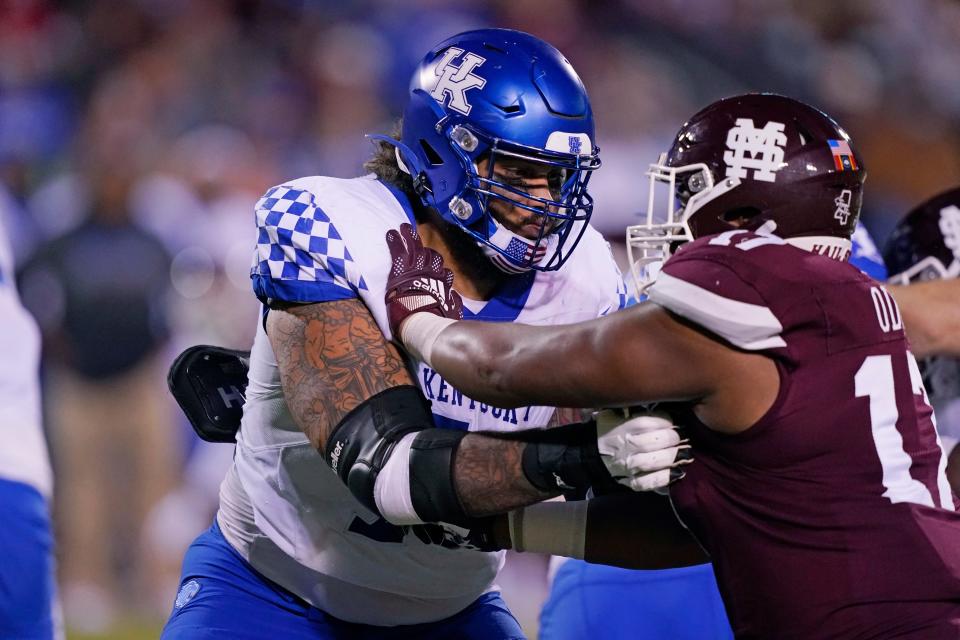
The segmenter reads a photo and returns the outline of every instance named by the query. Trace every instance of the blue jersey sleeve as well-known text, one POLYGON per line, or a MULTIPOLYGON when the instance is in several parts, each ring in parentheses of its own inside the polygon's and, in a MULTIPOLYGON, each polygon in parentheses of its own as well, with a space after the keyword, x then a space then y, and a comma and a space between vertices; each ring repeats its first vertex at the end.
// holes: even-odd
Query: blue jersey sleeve
POLYGON ((327 214, 318 206, 313 193, 286 185, 271 188, 256 204, 256 220, 258 231, 258 241, 251 275, 254 292, 264 305, 276 301, 307 303, 354 298, 367 287, 342 237, 327 214))
POLYGON ((868 231, 862 222, 858 222, 855 230, 851 238, 852 243, 850 263, 875 280, 882 282, 887 281, 888 273, 882 257, 868 231))

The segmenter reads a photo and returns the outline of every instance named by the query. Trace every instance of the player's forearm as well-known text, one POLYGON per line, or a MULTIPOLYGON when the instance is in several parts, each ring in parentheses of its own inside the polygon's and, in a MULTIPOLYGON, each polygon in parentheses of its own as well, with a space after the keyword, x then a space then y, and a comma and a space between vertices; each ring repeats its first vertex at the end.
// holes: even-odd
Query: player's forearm
POLYGON ((583 372, 597 359, 576 357, 590 349, 592 332, 590 323, 559 326, 533 326, 514 323, 493 323, 451 320, 426 313, 416 313, 406 318, 397 335, 413 356, 435 369, 462 392, 480 401, 504 408, 509 408, 532 404, 549 405, 573 404, 594 405, 593 401, 579 403, 577 396, 587 377, 583 372))
POLYGON ((482 402, 505 408, 527 405, 622 406, 654 401, 702 399, 723 384, 728 384, 727 366, 741 355, 718 340, 682 322, 657 305, 642 305, 601 318, 569 325, 548 326, 462 321, 453 321, 418 312, 408 318, 401 327, 400 336, 404 344, 463 393, 482 402), (678 361, 703 363, 696 367, 676 367, 678 361))
MULTIPOLYGON (((453 485, 456 489, 459 504, 470 518, 500 513, 538 502, 568 490, 585 491, 590 488, 616 486, 607 464, 600 454, 597 422, 593 420, 545 429, 526 430, 507 434, 469 434, 462 438, 453 459, 453 485)), ((617 428, 609 431, 611 439, 619 438, 617 428)), ((629 425, 638 426, 639 419, 624 423, 623 430, 629 425)))
MULTIPOLYGON (((530 450, 525 471, 522 443, 434 428, 428 403, 414 385, 394 346, 387 343, 363 304, 358 299, 292 307, 271 312, 267 322, 267 332, 276 355, 285 397, 292 416, 327 462, 360 502, 395 524, 442 521, 456 524, 475 516, 501 512, 557 494, 554 472, 587 482, 577 468, 566 472, 570 462, 578 463, 579 442, 564 444, 546 443, 530 450), (555 451, 574 453, 557 460, 555 451)), ((589 440, 596 450, 596 431, 588 426, 589 440)))
POLYGON ((559 490, 552 492, 543 491, 533 486, 523 473, 522 458, 526 443, 475 434, 471 434, 462 440, 456 454, 453 473, 457 494, 466 513, 472 517, 478 517, 502 513, 544 500, 559 494, 559 490))
POLYGON ((591 562, 635 569, 660 569, 701 564, 710 560, 705 552, 676 517, 668 498, 654 493, 624 493, 595 498, 588 502, 589 508, 585 547, 585 559, 591 562))
MULTIPOLYGON (((494 406, 509 408, 528 405, 548 405, 610 406, 623 401, 621 396, 631 395, 619 386, 624 377, 613 376, 612 380, 607 377, 616 367, 604 345, 599 345, 596 338, 602 328, 596 321, 548 327, 517 324, 459 321, 443 328, 432 343, 429 364, 466 395, 494 406)), ((605 327, 614 326, 608 321, 605 327)))
POLYGON ((939 354, 946 354, 960 356, 960 279, 953 279, 917 283, 906 286, 890 286, 889 290, 894 295, 903 316, 905 329, 915 356, 922 357, 939 354))
POLYGON ((536 351, 536 347, 529 341, 534 338, 530 327, 515 324, 509 325, 473 322, 458 322, 447 327, 437 335, 430 357, 430 364, 444 375, 455 386, 469 396, 502 408, 518 407, 530 403, 530 393, 537 390, 532 386, 510 384, 518 368, 523 366, 520 360, 525 339, 528 351, 536 351))
POLYGON ((495 540, 504 548, 563 556, 632 569, 662 569, 706 563, 709 558, 674 515, 668 499, 655 494, 622 493, 598 497, 585 502, 550 502, 533 505, 510 513, 506 523, 498 521, 495 527, 495 540))

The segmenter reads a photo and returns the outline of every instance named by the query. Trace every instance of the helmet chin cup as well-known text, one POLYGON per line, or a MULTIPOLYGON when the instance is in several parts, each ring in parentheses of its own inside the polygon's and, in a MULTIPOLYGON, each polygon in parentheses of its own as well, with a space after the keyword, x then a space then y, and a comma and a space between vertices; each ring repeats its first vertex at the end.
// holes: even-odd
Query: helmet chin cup
POLYGON ((501 272, 513 275, 525 273, 535 269, 542 264, 548 264, 553 260, 560 242, 558 234, 547 234, 535 240, 525 238, 509 230, 494 219, 490 221, 493 229, 488 242, 477 242, 486 256, 501 272))

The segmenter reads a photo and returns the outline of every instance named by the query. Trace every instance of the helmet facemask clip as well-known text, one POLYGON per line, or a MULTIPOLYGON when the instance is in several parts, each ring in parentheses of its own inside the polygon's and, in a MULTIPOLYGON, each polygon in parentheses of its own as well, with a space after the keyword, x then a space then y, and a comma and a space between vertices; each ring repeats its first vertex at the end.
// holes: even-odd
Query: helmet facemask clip
POLYGON ((690 213, 698 208, 703 199, 712 199, 711 195, 714 190, 713 176, 706 164, 695 164, 673 167, 667 165, 665 152, 656 163, 651 165, 646 173, 648 180, 648 200, 642 223, 627 227, 626 240, 628 257, 635 293, 639 298, 656 277, 660 263, 666 260, 679 245, 693 239, 687 220, 690 213), (659 203, 663 199, 666 205, 659 203))

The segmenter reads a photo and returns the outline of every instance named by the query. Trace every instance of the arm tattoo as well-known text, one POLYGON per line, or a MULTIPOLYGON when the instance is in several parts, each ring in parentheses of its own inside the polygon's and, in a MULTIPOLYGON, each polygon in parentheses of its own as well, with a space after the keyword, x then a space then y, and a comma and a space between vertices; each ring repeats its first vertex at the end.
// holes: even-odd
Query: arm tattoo
POLYGON ((267 319, 268 334, 279 366, 285 399, 294 419, 316 448, 322 449, 331 431, 348 412, 373 395, 390 387, 414 383, 396 347, 387 342, 365 305, 359 299, 348 299, 272 310, 267 319))
MULTIPOLYGON (((458 496, 467 513, 473 517, 477 517, 504 512, 553 497, 559 493, 544 493, 530 484, 522 470, 522 455, 525 442, 472 433, 462 441, 457 451, 454 466, 454 481, 458 496)), ((585 410, 569 408, 556 408, 547 424, 547 428, 583 421, 585 410)))
POLYGON ((526 444, 522 441, 510 440, 478 434, 469 434, 461 442, 457 450, 454 465, 454 484, 462 504, 468 515, 475 517, 501 513, 547 499, 559 494, 542 492, 530 484, 522 470, 521 455, 526 444))

